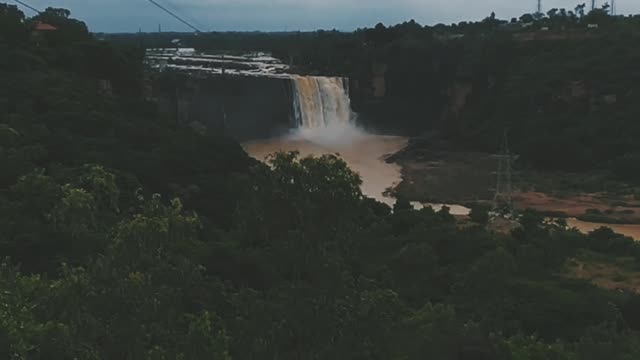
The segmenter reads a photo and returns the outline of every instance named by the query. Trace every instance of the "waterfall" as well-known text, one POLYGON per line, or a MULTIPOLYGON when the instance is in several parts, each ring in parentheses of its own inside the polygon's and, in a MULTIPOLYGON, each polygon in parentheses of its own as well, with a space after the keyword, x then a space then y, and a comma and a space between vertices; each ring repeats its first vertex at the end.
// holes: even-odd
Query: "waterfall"
POLYGON ((294 94, 294 111, 298 127, 304 129, 311 129, 328 128, 336 125, 347 126, 351 124, 351 119, 352 115, 348 90, 348 83, 345 78, 331 77, 310 77, 296 76, 292 79, 294 94))

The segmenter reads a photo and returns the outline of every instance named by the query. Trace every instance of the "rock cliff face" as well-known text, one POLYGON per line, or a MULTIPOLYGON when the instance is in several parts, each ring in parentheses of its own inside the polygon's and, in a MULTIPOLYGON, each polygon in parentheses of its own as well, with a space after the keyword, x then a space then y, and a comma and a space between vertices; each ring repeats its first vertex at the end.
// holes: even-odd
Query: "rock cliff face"
POLYGON ((240 141, 265 138, 280 134, 295 126, 291 80, 287 78, 216 75, 194 77, 188 74, 162 73, 152 80, 153 96, 158 102, 161 111, 171 114, 181 123, 191 126, 199 130, 205 129, 227 135, 240 141))
POLYGON ((448 101, 442 113, 441 124, 450 121, 458 121, 460 115, 466 105, 468 96, 472 94, 473 90, 473 85, 468 82, 456 82, 448 87, 447 93, 448 101))
POLYGON ((373 96, 376 98, 381 98, 385 97, 386 93, 386 83, 385 74, 388 68, 386 64, 380 63, 374 63, 372 67, 373 79, 372 77, 373 96))
POLYGON ((413 136, 440 126, 440 121, 448 103, 448 95, 445 88, 446 82, 439 80, 431 74, 430 68, 424 71, 414 72, 413 68, 379 62, 374 62, 367 71, 362 72, 351 77, 351 97, 354 110, 358 115, 359 124, 364 127, 376 132, 413 136))

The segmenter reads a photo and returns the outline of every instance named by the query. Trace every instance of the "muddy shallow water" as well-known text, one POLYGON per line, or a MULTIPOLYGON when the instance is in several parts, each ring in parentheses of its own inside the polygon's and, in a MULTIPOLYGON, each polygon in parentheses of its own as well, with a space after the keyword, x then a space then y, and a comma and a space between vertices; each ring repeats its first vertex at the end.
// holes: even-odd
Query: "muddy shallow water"
POLYGON ((337 154, 346 161, 350 168, 359 174, 363 181, 362 190, 365 195, 392 206, 396 200, 383 194, 388 188, 396 186, 401 180, 401 167, 396 164, 384 162, 386 158, 404 148, 408 142, 407 138, 396 136, 375 135, 350 127, 344 127, 322 131, 316 130, 310 131, 297 131, 281 137, 244 143, 243 146, 249 155, 263 162, 267 156, 279 151, 299 151, 302 156, 330 154, 337 154))
POLYGON ((604 226, 611 228, 615 232, 627 236, 631 237, 636 240, 640 240, 640 225, 623 225, 617 224, 595 223, 587 222, 579 220, 575 218, 567 218, 567 226, 577 228, 580 232, 584 233, 588 233, 597 229, 604 226))

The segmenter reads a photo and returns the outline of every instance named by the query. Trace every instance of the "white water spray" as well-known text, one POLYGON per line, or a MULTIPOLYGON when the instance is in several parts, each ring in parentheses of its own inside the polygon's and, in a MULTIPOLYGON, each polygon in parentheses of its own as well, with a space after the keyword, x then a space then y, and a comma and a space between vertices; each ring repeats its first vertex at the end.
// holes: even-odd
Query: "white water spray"
POLYGON ((331 146, 351 143, 364 135, 364 132, 357 128, 355 124, 355 116, 351 109, 348 87, 348 79, 336 77, 307 77, 297 76, 292 79, 293 83, 294 97, 293 105, 297 126, 295 135, 319 145, 331 146))
POLYGON ((324 128, 336 125, 343 125, 350 124, 352 120, 352 116, 350 100, 348 94, 346 79, 334 77, 307 77, 297 76, 293 78, 294 96, 294 111, 296 116, 296 120, 300 128, 309 129, 313 129, 324 128))

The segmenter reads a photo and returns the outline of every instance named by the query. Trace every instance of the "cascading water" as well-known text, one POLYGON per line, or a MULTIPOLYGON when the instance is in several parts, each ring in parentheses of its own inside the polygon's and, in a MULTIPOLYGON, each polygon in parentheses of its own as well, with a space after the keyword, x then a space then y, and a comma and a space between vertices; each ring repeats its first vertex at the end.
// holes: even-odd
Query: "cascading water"
POLYGON ((298 127, 302 129, 314 129, 327 128, 338 125, 343 127, 351 125, 352 115, 351 107, 346 80, 343 78, 331 77, 307 77, 297 76, 292 79, 294 92, 294 111, 298 127))
POLYGON ((359 173, 363 179, 362 192, 392 206, 395 200, 383 194, 386 190, 401 180, 400 167, 396 164, 390 164, 383 160, 386 155, 395 153, 406 146, 407 140, 399 137, 370 134, 358 128, 355 123, 355 117, 351 109, 347 79, 336 77, 312 77, 295 76, 291 77, 293 92, 293 107, 297 128, 287 135, 279 138, 253 142, 245 144, 248 153, 259 159, 264 159, 268 155, 280 151, 298 151, 304 156, 311 155, 338 154, 348 163, 351 168, 359 173))

